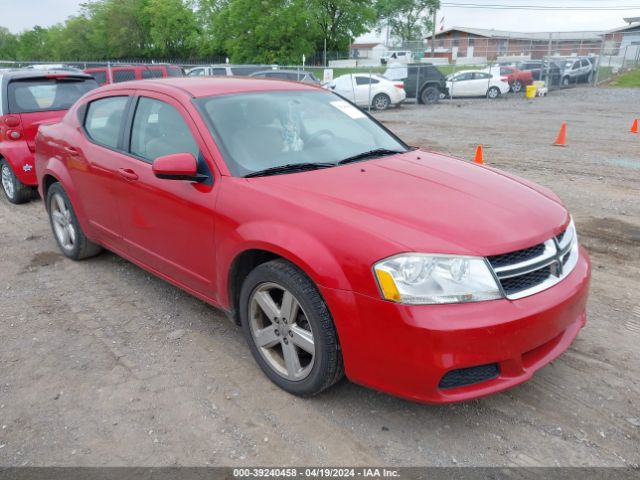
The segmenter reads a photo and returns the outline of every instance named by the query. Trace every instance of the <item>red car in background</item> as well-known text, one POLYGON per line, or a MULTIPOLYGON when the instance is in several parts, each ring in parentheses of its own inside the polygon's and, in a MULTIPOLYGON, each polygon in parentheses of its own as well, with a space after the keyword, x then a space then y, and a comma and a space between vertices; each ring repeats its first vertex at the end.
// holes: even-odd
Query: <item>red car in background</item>
POLYGON ((180 77, 184 76, 183 70, 178 66, 158 64, 151 64, 147 65, 121 65, 94 67, 88 68, 83 71, 93 76, 100 86, 113 83, 118 83, 126 81, 156 78, 175 77, 180 77))
POLYGON ((241 325, 253 357, 270 381, 296 395, 315 395, 346 376, 355 382, 414 400, 437 403, 456 402, 494 393, 525 381, 567 349, 585 323, 591 262, 579 242, 570 214, 552 191, 504 172, 408 146, 375 119, 332 92, 300 83, 225 77, 149 80, 98 88, 76 103, 60 123, 41 127, 36 142, 36 172, 56 242, 65 256, 77 260, 96 255, 104 247, 217 307, 241 325))
POLYGON ((78 71, 25 69, 23 70, 11 70, 0 72, 0 171, 2 188, 7 199, 14 204, 23 203, 31 199, 33 189, 37 184, 34 166, 35 138, 38 128, 41 124, 59 121, 70 106, 86 92, 99 86, 91 76, 78 71))
POLYGON ((522 71, 513 66, 500 66, 500 74, 502 77, 506 77, 507 81, 511 87, 511 89, 514 93, 518 93, 522 91, 529 85, 533 84, 533 75, 531 71, 522 71))

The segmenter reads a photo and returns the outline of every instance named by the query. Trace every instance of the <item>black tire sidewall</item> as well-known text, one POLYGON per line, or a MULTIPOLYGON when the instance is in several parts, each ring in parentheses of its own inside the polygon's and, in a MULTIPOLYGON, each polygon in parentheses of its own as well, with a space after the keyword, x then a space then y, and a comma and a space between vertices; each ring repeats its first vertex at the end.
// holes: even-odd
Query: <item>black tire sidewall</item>
POLYGON ((430 86, 428 86, 422 90, 420 97, 421 102, 426 105, 429 105, 437 103, 439 98, 439 91, 436 87, 430 86), (434 91, 435 91, 435 96, 432 102, 429 99, 429 94, 434 91))
POLYGON ((522 91, 523 85, 521 81, 517 80, 513 82, 512 90, 516 93, 518 93, 522 91), (518 86, 517 90, 516 87, 516 86, 518 86))
MULTIPOLYGON (((241 290, 239 308, 241 324, 245 338, 254 358, 268 378, 281 388, 295 395, 308 396, 317 393, 327 387, 327 378, 331 369, 328 348, 336 348, 327 342, 326 329, 321 317, 333 323, 328 310, 314 284, 304 273, 288 262, 280 261, 273 261, 259 266, 247 276, 241 290), (295 297, 304 311, 311 327, 316 347, 314 359, 314 364, 310 373, 305 379, 298 381, 291 381, 281 376, 273 370, 262 356, 257 345, 255 344, 249 323, 249 300, 256 287, 267 282, 273 282, 289 290, 295 297), (287 269, 279 268, 284 265, 289 269, 294 269, 306 279, 307 285, 302 282, 295 281, 287 273, 287 269), (318 297, 314 299, 310 298, 308 291, 312 288, 318 297), (323 304, 322 311, 317 311, 318 299, 323 304)), ((333 333, 336 337, 337 343, 337 335, 334 328, 333 333)))

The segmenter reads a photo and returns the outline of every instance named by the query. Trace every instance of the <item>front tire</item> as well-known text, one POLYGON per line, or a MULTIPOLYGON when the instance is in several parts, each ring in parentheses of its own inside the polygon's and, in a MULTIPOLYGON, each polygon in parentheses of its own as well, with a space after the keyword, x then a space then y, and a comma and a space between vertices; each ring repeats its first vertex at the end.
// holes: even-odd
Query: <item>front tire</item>
POLYGON ((382 94, 378 94, 373 98, 372 102, 372 106, 377 110, 385 110, 389 108, 391 104, 391 100, 389 96, 381 93, 382 94))
POLYGON ((48 188, 46 204, 51 226, 57 243, 60 249, 65 256, 74 260, 79 260, 94 256, 101 252, 102 248, 88 239, 82 230, 70 201, 65 191, 59 183, 55 183, 48 188))
POLYGON ((500 89, 499 88, 494 86, 495 87, 490 87, 487 93, 487 98, 492 99, 496 99, 500 97, 501 93, 500 89))
POLYGON ((14 204, 20 204, 25 203, 31 200, 33 193, 33 188, 24 184, 18 180, 9 164, 6 160, 2 159, 0 162, 0 173, 2 188, 8 201, 14 204))
POLYGON ((258 266, 246 278, 241 289, 239 310, 243 331, 253 357, 269 379, 285 391, 298 396, 310 396, 318 394, 341 379, 343 375, 343 366, 337 334, 328 308, 315 285, 304 273, 292 264, 283 260, 274 260, 258 266))
POLYGON ((570 77, 567 76, 562 79, 562 84, 564 87, 568 87, 570 84, 570 77))
POLYGON ((514 81, 512 85, 512 89, 513 93, 519 93, 522 91, 523 87, 523 85, 521 81, 517 80, 515 81, 514 81))

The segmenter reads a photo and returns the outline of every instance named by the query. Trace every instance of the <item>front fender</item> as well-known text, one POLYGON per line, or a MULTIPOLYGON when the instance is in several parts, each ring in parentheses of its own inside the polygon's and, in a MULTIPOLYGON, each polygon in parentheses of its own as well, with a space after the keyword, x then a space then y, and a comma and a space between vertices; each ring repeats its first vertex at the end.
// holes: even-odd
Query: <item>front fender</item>
POLYGON ((229 299, 225 292, 229 292, 228 275, 234 261, 240 254, 249 250, 262 250, 271 252, 286 259, 304 271, 317 286, 340 290, 352 290, 350 283, 346 276, 341 264, 330 249, 315 237, 297 227, 283 223, 265 220, 252 222, 238 225, 236 229, 218 237, 221 239, 217 249, 219 266, 217 273, 220 296, 219 300, 225 308, 230 308, 229 299))

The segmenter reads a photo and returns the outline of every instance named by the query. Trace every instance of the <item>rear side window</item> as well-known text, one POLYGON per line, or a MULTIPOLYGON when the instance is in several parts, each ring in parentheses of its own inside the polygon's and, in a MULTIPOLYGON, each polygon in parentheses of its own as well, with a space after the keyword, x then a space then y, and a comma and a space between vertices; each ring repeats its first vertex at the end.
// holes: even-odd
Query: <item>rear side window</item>
POLYGON ((368 77, 355 77, 357 86, 358 85, 364 85, 375 84, 379 83, 379 81, 375 79, 368 77))
POLYGON ((191 153, 198 159, 199 148, 181 114, 172 106, 164 102, 149 98, 141 97, 137 106, 132 129, 130 148, 131 153, 151 163, 158 157, 178 153, 191 153))
POLYGON ((86 92, 98 87, 97 82, 93 79, 61 78, 54 79, 49 78, 41 79, 15 80, 8 84, 8 107, 10 113, 23 113, 34 112, 67 110, 86 92))
POLYGON ((211 71, 213 76, 225 76, 227 75, 226 70, 225 68, 213 68, 211 71))
POLYGON ((113 71, 113 79, 115 83, 128 81, 135 80, 135 71, 133 70, 116 70, 118 71, 113 71))
POLYGON ((84 124, 85 129, 90 138, 96 142, 111 148, 117 148, 120 133, 126 108, 128 97, 124 96, 109 97, 93 101, 88 106, 84 124))
POLYGON ((98 83, 98 84, 102 85, 107 83, 107 79, 106 72, 104 71, 96 71, 98 72, 94 72, 90 73, 93 77, 98 83))
POLYGON ((177 67, 168 67, 167 69, 167 73, 169 77, 180 77, 184 76, 183 70, 177 67))
POLYGON ((142 70, 141 74, 141 78, 143 79, 154 78, 160 78, 164 76, 162 71, 163 70, 155 68, 157 69, 146 69, 142 70))

